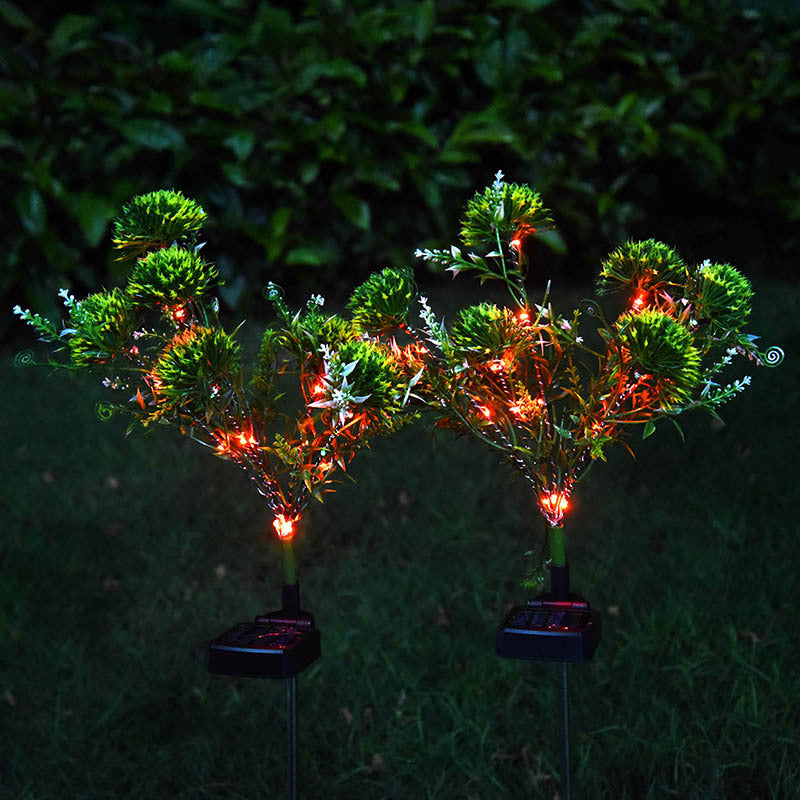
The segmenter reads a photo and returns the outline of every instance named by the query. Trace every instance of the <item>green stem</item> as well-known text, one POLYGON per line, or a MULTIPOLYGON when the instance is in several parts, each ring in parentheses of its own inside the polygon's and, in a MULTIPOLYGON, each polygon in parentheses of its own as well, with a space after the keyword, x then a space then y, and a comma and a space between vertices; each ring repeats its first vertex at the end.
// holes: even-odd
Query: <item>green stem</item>
POLYGON ((294 559, 293 544, 291 539, 282 540, 284 576, 286 585, 292 585, 296 582, 295 561, 294 559))
POLYGON ((562 566, 566 565, 566 558, 563 533, 563 526, 558 527, 550 527, 550 541, 551 563, 555 566, 562 566))

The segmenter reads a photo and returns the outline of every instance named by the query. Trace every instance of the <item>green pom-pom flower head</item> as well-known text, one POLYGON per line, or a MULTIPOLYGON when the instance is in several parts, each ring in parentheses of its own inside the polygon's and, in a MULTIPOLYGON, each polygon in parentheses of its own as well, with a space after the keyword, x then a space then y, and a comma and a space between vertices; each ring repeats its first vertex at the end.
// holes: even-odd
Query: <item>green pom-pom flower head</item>
POLYGON ((367 341, 356 340, 342 344, 337 351, 336 358, 342 363, 356 363, 351 379, 355 394, 368 397, 363 406, 380 413, 393 414, 398 413, 401 409, 404 388, 403 377, 391 354, 384 348, 367 341))
POLYGON ((369 276, 367 280, 355 289, 347 304, 353 316, 354 323, 362 330, 372 334, 390 331, 395 328, 401 327, 407 323, 410 303, 417 294, 417 289, 412 270, 405 268, 394 268, 390 267, 369 276))
POLYGON ((497 233, 505 243, 524 234, 534 233, 539 229, 553 226, 549 210, 544 207, 539 194, 528 186, 502 182, 502 173, 498 173, 496 181, 481 192, 477 192, 468 202, 461 223, 460 238, 465 247, 497 247, 497 233))
POLYGON ((176 335, 160 355, 151 372, 154 392, 162 412, 185 408, 189 412, 209 415, 216 403, 225 404, 231 388, 239 383, 240 347, 232 336, 217 328, 192 327, 176 335))
POLYGON ((72 302, 69 307, 70 312, 65 333, 69 332, 68 345, 72 362, 77 366, 84 367, 107 362, 119 353, 135 329, 136 321, 133 305, 125 293, 119 289, 91 294, 80 302, 72 302))
POLYGON ((197 253, 175 246, 151 251, 143 258, 138 260, 130 275, 127 287, 127 294, 135 301, 149 308, 181 306, 194 299, 198 299, 218 285, 218 273, 215 267, 207 263, 197 253))
POLYGON ((370 425, 375 432, 383 433, 394 430, 402 424, 405 416, 400 416, 404 403, 406 386, 402 372, 389 349, 374 342, 358 339, 343 343, 335 352, 323 345, 321 349, 322 357, 322 373, 313 391, 313 400, 308 407, 328 410, 333 418, 333 428, 347 426, 353 418, 360 419, 362 429, 370 425))
POLYGON ((510 311, 486 302, 460 309, 451 326, 450 338, 453 348, 453 357, 457 359, 500 358, 508 349, 516 346, 526 337, 526 331, 510 311))
POLYGON ((342 344, 356 339, 360 336, 360 332, 353 322, 335 314, 324 314, 317 310, 312 310, 303 317, 302 322, 303 331, 308 338, 310 351, 318 351, 320 345, 326 345, 332 348, 337 348, 342 344))
POLYGON ((686 270, 686 265, 674 249, 658 241, 652 239, 644 241, 630 241, 613 251, 603 263, 597 282, 598 292, 602 294, 622 290, 649 290, 683 281, 686 270))
POLYGON ((638 313, 631 312, 623 314, 617 321, 615 327, 615 339, 640 372, 656 377, 660 405, 665 408, 685 402, 700 380, 700 352, 694 344, 692 335, 688 328, 660 310, 648 309, 638 313))
POLYGON ((123 207, 121 215, 115 220, 113 242, 116 248, 123 251, 122 259, 137 256, 152 248, 176 243, 193 243, 207 216, 204 210, 193 200, 185 197, 180 191, 170 190, 159 190, 142 195, 135 196, 123 207))
POLYGON ((695 316, 699 322, 708 322, 715 332, 740 331, 746 323, 750 313, 753 293, 750 281, 731 265, 714 263, 706 261, 697 270, 690 280, 687 298, 693 306, 695 316))

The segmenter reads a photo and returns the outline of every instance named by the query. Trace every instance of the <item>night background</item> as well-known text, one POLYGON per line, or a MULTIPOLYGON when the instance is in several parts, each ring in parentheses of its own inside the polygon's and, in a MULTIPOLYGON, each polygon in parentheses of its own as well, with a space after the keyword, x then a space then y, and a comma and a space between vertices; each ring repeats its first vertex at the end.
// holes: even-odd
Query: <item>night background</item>
MULTIPOLYGON (((565 310, 590 293, 601 259, 629 238, 655 238, 673 245, 687 262, 729 261, 750 278, 756 294, 749 329, 787 352, 776 370, 752 368, 753 386, 723 409, 724 425, 703 414, 685 421, 686 443, 666 425, 629 455, 620 447, 581 484, 565 531, 574 583, 604 615, 604 638, 592 664, 571 666, 574 793, 584 798, 800 798, 796 479, 800 208, 800 9, 793 3, 499 0, 492 2, 258 2, 74 3, 69 11, 0 1, 0 212, 3 375, 0 570, 0 798, 249 798, 284 796, 284 693, 278 682, 211 677, 202 668, 203 643, 232 624, 279 605, 280 560, 259 498, 240 473, 173 434, 125 435, 124 421, 99 422, 94 411, 103 388, 76 377, 12 366, 22 348, 47 357, 10 309, 17 304, 59 319, 63 286, 79 297, 125 280, 111 247, 111 223, 131 196, 159 188, 178 188, 207 209, 206 251, 222 273, 221 316, 253 352, 270 315, 262 289, 275 280, 297 308, 315 291, 335 310, 372 270, 410 264, 436 310, 447 312, 487 296, 474 280, 437 273, 412 253, 455 242, 462 206, 499 171, 539 190, 558 227, 531 252, 530 295, 552 282, 553 304, 565 310)), ((501 660, 493 654, 494 629, 509 606, 527 599, 521 581, 540 536, 530 493, 478 443, 417 427, 372 446, 332 498, 312 507, 297 542, 299 579, 322 636, 323 657, 300 677, 299 791, 304 798, 547 798, 558 794, 558 673, 554 666, 501 660)))

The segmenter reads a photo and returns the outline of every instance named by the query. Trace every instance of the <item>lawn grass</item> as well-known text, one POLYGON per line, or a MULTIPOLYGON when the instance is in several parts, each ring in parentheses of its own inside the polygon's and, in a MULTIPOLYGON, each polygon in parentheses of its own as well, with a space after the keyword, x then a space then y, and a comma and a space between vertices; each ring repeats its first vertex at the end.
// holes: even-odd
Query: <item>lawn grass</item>
MULTIPOLYGON (((101 395, 83 381, 38 370, 13 370, 9 351, 3 359, 0 579, 0 797, 27 800, 74 798, 270 798, 284 796, 284 696, 282 683, 209 677, 202 666, 202 644, 232 624, 277 606, 281 583, 279 553, 267 533, 267 512, 243 475, 185 440, 162 433, 124 438, 125 421, 98 422, 92 408, 101 395)), ((687 418, 685 445, 668 425, 637 447, 635 462, 621 448, 585 478, 566 530, 574 583, 604 615, 604 638, 592 664, 570 666, 575 797, 586 798, 778 799, 800 797, 800 646, 795 625, 800 593, 797 577, 796 402, 799 292, 795 285, 760 285, 752 328, 787 350, 787 360, 778 370, 754 372, 753 386, 723 410, 727 426, 721 429, 706 417, 687 418)), ((296 543, 304 599, 323 635, 323 658, 299 677, 301 795, 307 799, 552 798, 558 790, 558 667, 501 660, 493 654, 494 629, 508 606, 527 598, 519 583, 527 567, 522 553, 538 543, 540 530, 528 491, 479 444, 418 428, 379 442, 353 462, 356 480, 310 512, 296 543)))

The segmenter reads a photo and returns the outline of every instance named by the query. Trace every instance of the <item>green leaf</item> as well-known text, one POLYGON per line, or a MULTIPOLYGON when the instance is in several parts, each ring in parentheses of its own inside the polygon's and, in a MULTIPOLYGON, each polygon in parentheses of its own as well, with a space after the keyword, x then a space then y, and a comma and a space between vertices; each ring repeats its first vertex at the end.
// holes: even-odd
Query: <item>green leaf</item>
POLYGON ((284 206, 277 209, 273 214, 271 218, 270 224, 272 236, 277 238, 281 238, 285 235, 292 213, 292 208, 289 206, 284 206))
POLYGON ((648 420, 645 424, 642 436, 643 440, 647 438, 653 434, 656 428, 656 426, 653 420, 648 420))
POLYGON ((52 56, 58 58, 70 52, 82 49, 91 44, 91 35, 99 25, 98 20, 94 17, 75 14, 68 14, 59 20, 55 27, 51 36, 46 44, 52 56))
POLYGON ((286 263, 290 265, 296 265, 319 266, 324 264, 328 264, 335 260, 337 254, 329 247, 322 245, 316 245, 310 244, 296 247, 289 251, 286 256, 286 263))
POLYGON ((25 187, 15 196, 15 204, 22 226, 31 234, 37 236, 43 234, 46 228, 47 211, 44 201, 39 191, 33 187, 25 187))
POLYGON ((341 193, 334 193, 332 200, 336 206, 348 220, 358 227, 365 230, 369 228, 371 219, 370 208, 366 201, 352 194, 343 192, 341 193))
POLYGON ((136 119, 124 124, 122 131, 123 135, 130 141, 152 150, 164 150, 172 148, 177 149, 186 145, 182 132, 171 124, 162 120, 154 119, 136 119))
POLYGON ((674 426, 678 432, 683 443, 685 443, 685 436, 681 426, 678 422, 674 417, 667 417, 674 426))
POLYGON ((98 245, 106 233, 109 223, 119 211, 116 205, 111 203, 107 198, 85 191, 75 195, 67 201, 68 210, 78 222, 88 245, 93 248, 98 245))
POLYGON ((246 188, 252 186, 250 170, 244 165, 240 163, 235 163, 231 162, 222 164, 222 170, 225 175, 234 185, 246 188))
POLYGON ((345 79, 353 82, 360 88, 364 88, 367 81, 366 73, 359 67, 342 58, 338 58, 331 61, 318 61, 310 64, 302 70, 295 78, 294 89, 296 93, 304 93, 313 88, 320 78, 325 78, 335 80, 345 79))
POLYGON ((255 141, 255 135, 253 131, 248 129, 242 129, 232 133, 224 140, 224 144, 230 148, 239 160, 244 160, 249 156, 253 149, 255 141))
POLYGON ((433 148, 437 148, 439 143, 435 134, 429 127, 419 120, 410 120, 399 122, 389 122, 386 126, 387 133, 403 133, 418 139, 433 148))
POLYGON ((491 5, 491 9, 508 8, 516 8, 525 11, 531 11, 535 12, 552 4, 555 0, 496 0, 491 5))
POLYGON ((0 0, 0 17, 4 18, 7 23, 12 27, 30 30, 35 27, 32 21, 21 10, 11 3, 4 0, 0 0))
POLYGON ((421 42, 428 38, 433 30, 435 22, 435 5, 433 0, 423 0, 419 5, 416 13, 415 28, 414 34, 417 41, 421 42))
POLYGON ((537 231, 536 235, 536 239, 540 241, 544 244, 556 254, 563 255, 568 252, 567 244, 558 230, 551 229, 537 231))

